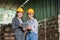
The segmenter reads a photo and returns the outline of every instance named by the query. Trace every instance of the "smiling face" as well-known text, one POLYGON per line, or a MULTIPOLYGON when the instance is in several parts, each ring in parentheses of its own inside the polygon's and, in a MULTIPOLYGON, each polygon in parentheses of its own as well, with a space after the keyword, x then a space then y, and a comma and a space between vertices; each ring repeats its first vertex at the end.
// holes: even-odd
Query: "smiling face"
POLYGON ((33 18, 34 14, 30 13, 28 13, 28 15, 29 19, 33 18))
POLYGON ((24 15, 23 14, 22 12, 18 12, 17 14, 19 19, 20 18, 24 15))

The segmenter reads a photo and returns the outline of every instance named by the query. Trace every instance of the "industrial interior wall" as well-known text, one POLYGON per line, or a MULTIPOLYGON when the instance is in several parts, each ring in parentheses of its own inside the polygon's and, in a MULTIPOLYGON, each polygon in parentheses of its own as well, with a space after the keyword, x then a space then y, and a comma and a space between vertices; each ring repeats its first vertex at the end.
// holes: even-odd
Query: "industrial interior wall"
POLYGON ((60 14, 60 4, 59 6, 60 2, 59 0, 29 0, 29 2, 25 5, 23 6, 25 7, 23 7, 25 11, 24 12, 23 20, 26 21, 28 19, 27 15, 27 11, 29 8, 33 8, 35 11, 35 16, 33 17, 36 17, 38 21, 42 20, 46 18, 51 18, 52 16, 56 16, 59 12, 60 14))
MULTIPOLYGON (((58 12, 58 1, 60 0, 30 0, 24 7, 25 12, 24 13, 23 19, 25 20, 29 19, 26 17, 27 13, 26 11, 30 8, 33 8, 35 11, 35 17, 39 20, 37 21, 42 20, 46 18, 51 18, 53 16, 57 16, 58 12)), ((59 1, 59 3, 60 3, 60 2, 59 1)))
POLYGON ((58 0, 58 14, 60 14, 60 0, 58 0))

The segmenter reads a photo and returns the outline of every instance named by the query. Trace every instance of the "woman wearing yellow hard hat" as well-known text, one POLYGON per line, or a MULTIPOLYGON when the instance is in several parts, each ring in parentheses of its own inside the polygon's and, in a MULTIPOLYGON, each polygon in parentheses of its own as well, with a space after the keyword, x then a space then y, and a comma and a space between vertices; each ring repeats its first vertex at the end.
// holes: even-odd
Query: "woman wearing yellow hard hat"
POLYGON ((19 7, 16 11, 16 16, 17 17, 13 18, 12 23, 12 27, 15 37, 16 40, 24 40, 24 31, 23 33, 21 24, 23 23, 22 20, 23 12, 24 12, 23 8, 21 8, 19 7))
POLYGON ((27 26, 28 33, 27 34, 26 40, 38 40, 38 24, 37 19, 36 19, 32 16, 34 16, 34 11, 31 7, 29 10, 28 8, 27 14, 29 18, 29 20, 27 22, 29 26, 27 26))

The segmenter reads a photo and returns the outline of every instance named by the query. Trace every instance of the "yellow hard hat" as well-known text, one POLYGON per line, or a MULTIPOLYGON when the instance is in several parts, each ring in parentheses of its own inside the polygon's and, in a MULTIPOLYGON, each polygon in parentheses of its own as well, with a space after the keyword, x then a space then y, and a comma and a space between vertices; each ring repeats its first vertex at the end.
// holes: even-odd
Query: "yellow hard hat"
POLYGON ((34 14, 34 10, 31 8, 29 9, 28 9, 27 13, 31 13, 34 14))
POLYGON ((15 11, 18 12, 24 12, 23 8, 20 8, 20 7, 15 11))

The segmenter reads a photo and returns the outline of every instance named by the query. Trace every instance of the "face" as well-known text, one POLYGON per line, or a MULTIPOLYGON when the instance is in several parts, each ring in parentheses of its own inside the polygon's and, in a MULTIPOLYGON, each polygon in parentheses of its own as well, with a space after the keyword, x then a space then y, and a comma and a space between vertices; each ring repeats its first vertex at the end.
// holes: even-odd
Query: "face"
POLYGON ((28 15, 29 19, 33 18, 34 14, 30 13, 28 13, 28 15))
POLYGON ((17 14, 20 19, 23 15, 23 13, 22 12, 18 12, 17 14))

